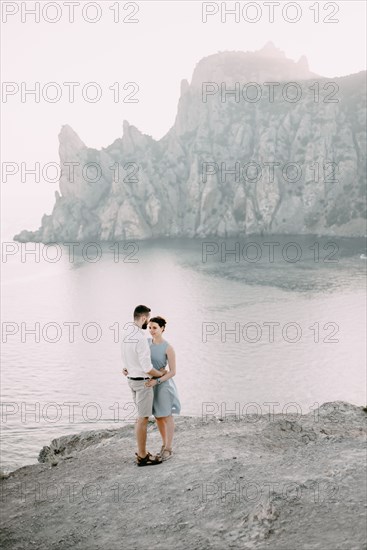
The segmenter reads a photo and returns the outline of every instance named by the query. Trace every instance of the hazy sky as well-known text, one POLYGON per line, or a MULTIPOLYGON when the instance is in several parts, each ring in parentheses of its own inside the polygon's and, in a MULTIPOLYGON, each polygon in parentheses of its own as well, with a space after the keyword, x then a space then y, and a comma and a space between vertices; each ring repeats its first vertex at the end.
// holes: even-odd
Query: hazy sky
MULTIPOLYGON (((366 39, 365 34, 366 6, 365 1, 323 2, 297 1, 302 16, 297 23, 286 23, 280 15, 286 1, 275 9, 275 22, 270 24, 268 8, 261 1, 257 2, 263 12, 257 23, 246 22, 242 16, 239 24, 229 15, 223 24, 220 19, 221 2, 212 2, 212 10, 218 8, 218 13, 208 17, 207 23, 202 23, 202 1, 150 1, 134 3, 140 8, 134 17, 138 23, 121 22, 134 10, 133 3, 120 2, 121 23, 114 23, 111 7, 115 2, 106 1, 100 2, 102 16, 99 22, 92 24, 83 20, 81 14, 82 0, 75 9, 75 23, 68 23, 68 11, 63 0, 59 2, 61 18, 58 23, 34 22, 34 17, 28 15, 24 24, 19 13, 8 17, 7 23, 2 23, 1 54, 2 82, 25 83, 30 89, 39 81, 41 88, 49 81, 58 82, 63 95, 57 103, 36 102, 29 96, 24 104, 20 100, 20 93, 2 102, 2 160, 28 163, 58 161, 58 134, 63 124, 70 124, 86 145, 97 148, 105 147, 122 134, 122 123, 124 119, 159 140, 174 123, 182 78, 191 79, 195 65, 202 57, 224 50, 257 50, 270 40, 290 58, 298 60, 301 55, 307 55, 311 71, 331 78, 365 70, 366 39), (120 82, 122 97, 133 89, 123 90, 124 83, 135 82, 139 86, 138 103, 114 103, 110 85, 120 82), (97 82, 101 88, 103 98, 97 103, 87 103, 81 96, 80 88, 90 82, 97 82), (68 101, 68 89, 62 82, 80 82, 74 105, 68 101), (320 22, 314 23, 315 12, 309 8, 319 4, 320 22), (338 19, 338 23, 326 23, 322 20, 328 16, 338 19)), ((53 205, 57 184, 28 182, 21 184, 14 179, 11 185, 3 186, 4 199, 38 197, 32 206, 27 205, 27 219, 40 221, 41 215, 53 205)), ((4 16, 4 5, 26 4, 18 2, 1 2, 4 16)), ((289 8, 289 18, 295 17, 294 8, 289 8)), ((28 9, 33 9, 35 2, 26 2, 28 9)), ((251 8, 247 16, 254 19, 255 13, 251 8)), ((51 10, 45 15, 53 18, 56 12, 51 10)), ((236 2, 226 2, 227 7, 233 7, 236 2)), ((89 10, 89 18, 96 12, 89 10)))

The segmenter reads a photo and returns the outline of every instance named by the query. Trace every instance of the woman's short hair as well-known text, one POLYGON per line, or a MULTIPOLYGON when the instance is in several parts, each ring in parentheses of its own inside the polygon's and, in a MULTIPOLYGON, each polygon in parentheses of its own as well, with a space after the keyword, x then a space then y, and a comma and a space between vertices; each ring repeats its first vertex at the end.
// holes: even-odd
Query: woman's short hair
POLYGON ((150 318, 149 323, 153 323, 151 322, 157 323, 160 327, 165 329, 165 327, 167 323, 165 319, 163 317, 159 316, 155 316, 155 317, 150 318))

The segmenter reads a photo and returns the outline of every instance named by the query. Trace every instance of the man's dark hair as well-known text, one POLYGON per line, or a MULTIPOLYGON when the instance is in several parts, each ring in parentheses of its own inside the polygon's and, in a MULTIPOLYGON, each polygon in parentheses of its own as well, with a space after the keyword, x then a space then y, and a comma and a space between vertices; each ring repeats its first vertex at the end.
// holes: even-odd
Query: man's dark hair
POLYGON ((134 319, 139 319, 144 315, 148 315, 151 311, 151 309, 144 305, 139 305, 135 308, 134 313, 134 319))

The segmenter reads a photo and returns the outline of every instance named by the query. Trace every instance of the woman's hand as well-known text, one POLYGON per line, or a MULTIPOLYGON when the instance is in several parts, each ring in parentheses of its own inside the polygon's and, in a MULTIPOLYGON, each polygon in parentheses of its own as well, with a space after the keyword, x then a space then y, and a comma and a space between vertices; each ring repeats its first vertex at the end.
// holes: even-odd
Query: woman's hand
POLYGON ((157 381, 154 379, 150 379, 149 381, 145 382, 145 387, 155 387, 153 386, 157 385, 157 381))
POLYGON ((128 370, 125 368, 123 368, 122 372, 126 377, 128 374, 128 370))

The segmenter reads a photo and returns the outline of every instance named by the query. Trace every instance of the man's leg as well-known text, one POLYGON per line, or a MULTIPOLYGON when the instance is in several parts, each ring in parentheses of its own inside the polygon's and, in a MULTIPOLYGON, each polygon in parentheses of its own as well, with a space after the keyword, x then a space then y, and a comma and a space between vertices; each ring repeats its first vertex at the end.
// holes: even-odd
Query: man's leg
POLYGON ((153 397, 153 387, 145 387, 144 381, 130 381, 135 391, 134 400, 137 407, 137 417, 135 429, 136 439, 138 450, 138 457, 145 458, 147 454, 146 446, 147 436, 147 428, 149 417, 152 413, 153 397))
POLYGON ((138 455, 143 458, 147 455, 146 445, 147 435, 147 426, 149 417, 139 417, 136 422, 135 431, 138 450, 138 455))

